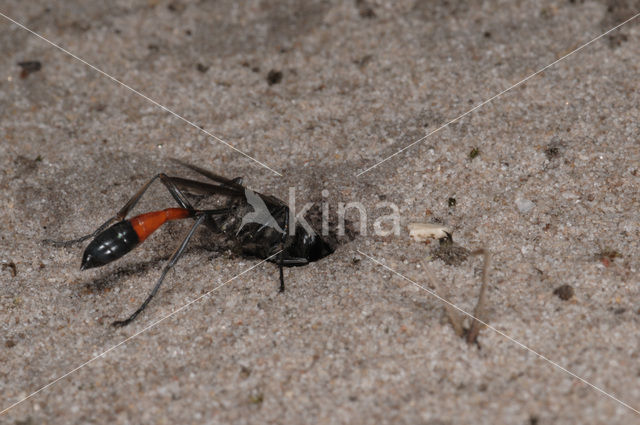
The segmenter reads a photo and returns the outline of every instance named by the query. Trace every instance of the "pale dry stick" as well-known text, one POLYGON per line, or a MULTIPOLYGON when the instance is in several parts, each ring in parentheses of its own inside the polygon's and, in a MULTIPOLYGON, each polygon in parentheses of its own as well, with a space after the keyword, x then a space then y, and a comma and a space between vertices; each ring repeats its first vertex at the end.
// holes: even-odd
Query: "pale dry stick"
MULTIPOLYGON (((463 322, 463 318, 455 308, 450 303, 445 303, 444 306, 449 320, 454 329, 455 334, 459 337, 463 337, 465 332, 462 322, 463 322)), ((449 297, 448 291, 444 290, 437 282, 426 263, 421 261, 422 268, 430 284, 435 290, 436 293, 441 294, 442 298, 447 300, 449 297)))
POLYGON ((477 338, 480 331, 484 325, 482 323, 487 323, 487 317, 485 317, 486 309, 486 293, 488 277, 488 270, 490 266, 490 254, 486 249, 480 248, 470 253, 471 256, 483 255, 484 261, 482 275, 482 283, 476 306, 473 314, 473 318, 467 336, 467 343, 473 343, 477 342, 477 338))
MULTIPOLYGON (((483 255, 484 261, 482 276, 482 282, 477 303, 471 318, 472 322, 468 331, 465 330, 463 324, 463 316, 454 308, 452 304, 445 303, 445 307, 446 313, 455 333, 459 337, 464 337, 466 333, 466 341, 469 343, 476 343, 479 332, 483 327, 482 323, 487 321, 485 316, 486 308, 486 293, 488 278, 488 272, 490 261, 490 255, 486 249, 482 248, 474 251, 469 255, 483 255)), ((436 293, 440 294, 447 301, 449 297, 448 292, 438 284, 426 263, 423 260, 421 263, 424 273, 432 287, 434 288, 436 293)))
POLYGON ((79 61, 99 73, 103 75, 134 93, 163 110, 193 127, 212 138, 265 168, 282 177, 282 174, 276 171, 270 167, 246 153, 235 147, 229 143, 213 134, 161 104, 121 81, 91 64, 57 44, 51 41, 4 14, 0 11, 0 15, 9 21, 61 51, 79 61))
MULTIPOLYGON (((533 354, 574 378, 587 385, 593 389, 615 401, 640 416, 640 411, 632 406, 590 382, 538 352, 486 322, 475 317, 481 324, 499 335, 512 342, 521 348, 533 354)), ((433 291, 420 284, 386 265, 379 260, 359 250, 355 250, 357 252, 388 271, 409 282, 433 296, 444 303, 449 305, 469 317, 474 318, 472 314, 453 304, 433 291)))

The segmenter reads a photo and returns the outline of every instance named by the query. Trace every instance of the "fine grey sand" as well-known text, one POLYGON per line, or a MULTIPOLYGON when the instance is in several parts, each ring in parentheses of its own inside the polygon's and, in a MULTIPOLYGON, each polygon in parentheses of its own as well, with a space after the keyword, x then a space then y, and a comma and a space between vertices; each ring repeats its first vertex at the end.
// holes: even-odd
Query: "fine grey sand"
MULTIPOLYGON (((494 424, 630 424, 640 420, 640 220, 640 19, 635 19, 362 175, 358 174, 640 12, 640 1, 349 1, 175 1, 59 2, 4 0, 1 12, 283 175, 276 174, 0 16, 0 304, 0 411, 24 400, 0 415, 1 424, 347 423, 494 424), (148 309, 130 326, 116 330, 109 324, 130 314, 147 295, 168 259, 188 230, 190 221, 170 222, 126 257, 103 268, 79 271, 84 245, 60 249, 41 243, 45 238, 70 239, 89 233, 115 213, 155 173, 197 177, 170 160, 175 157, 230 177, 242 176, 249 187, 287 201, 293 188, 297 206, 326 203, 334 219, 340 203, 359 202, 367 212, 366 234, 360 231, 356 209, 349 210, 347 232, 332 255, 304 267, 284 269, 287 291, 279 295, 277 266, 263 263, 229 282, 261 260, 243 257, 214 242, 210 232, 202 228, 148 309), (427 265, 453 304, 471 313, 477 300, 482 269, 480 257, 449 263, 438 252, 439 244, 412 242, 406 226, 411 222, 440 223, 453 230, 454 244, 469 251, 483 247, 491 253, 486 319, 491 326, 534 351, 526 349, 491 329, 481 329, 477 344, 468 344, 454 332, 441 301, 399 275, 431 290, 421 262, 427 265), (398 207, 400 234, 380 235, 373 223, 390 212, 389 203, 398 207), (217 290, 150 328, 145 328, 222 284, 217 290), (42 68, 29 74, 17 63, 38 60, 42 68)), ((162 185, 154 185, 134 213, 176 206, 162 185)))

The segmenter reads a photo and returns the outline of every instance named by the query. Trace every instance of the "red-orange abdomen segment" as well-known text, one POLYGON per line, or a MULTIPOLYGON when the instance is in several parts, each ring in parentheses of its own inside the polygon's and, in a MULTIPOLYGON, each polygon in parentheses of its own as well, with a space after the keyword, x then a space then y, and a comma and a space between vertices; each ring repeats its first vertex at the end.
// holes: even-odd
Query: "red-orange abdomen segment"
POLYGON ((139 239, 139 242, 142 242, 158 228, 167 221, 187 218, 192 216, 192 212, 190 210, 182 208, 168 208, 168 209, 146 213, 133 217, 130 221, 139 239))

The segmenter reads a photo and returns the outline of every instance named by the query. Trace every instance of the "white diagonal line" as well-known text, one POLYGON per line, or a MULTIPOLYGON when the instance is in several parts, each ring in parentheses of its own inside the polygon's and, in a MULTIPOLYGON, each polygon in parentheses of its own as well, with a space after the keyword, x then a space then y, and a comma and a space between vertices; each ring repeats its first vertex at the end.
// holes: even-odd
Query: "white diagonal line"
POLYGON ((54 380, 25 397, 6 408, 0 412, 0 416, 2 415, 14 407, 29 399, 63 379, 108 353, 112 351, 167 319, 173 316, 179 312, 185 309, 194 303, 205 297, 232 281, 267 261, 280 253, 282 249, 274 254, 238 274, 209 291, 190 301, 181 307, 175 310, 169 314, 153 322, 149 325, 108 349, 54 380))
POLYGON ((424 136, 382 160, 375 164, 356 174, 356 178, 385 162, 424 140, 430 136, 449 126, 451 124, 458 121, 470 113, 492 101, 525 82, 546 70, 547 69, 586 47, 601 38, 636 18, 640 16, 640 12, 630 18, 593 39, 537 71, 515 84, 477 105, 461 115, 441 126, 424 136))
POLYGON ((529 347, 494 327, 481 320, 440 296, 436 293, 428 289, 409 278, 396 271, 374 258, 359 250, 357 252, 379 265, 398 276, 430 294, 469 317, 477 321, 483 325, 524 349, 530 352, 571 376, 610 398, 636 413, 640 415, 640 411, 636 409, 607 392, 584 379, 529 347))
POLYGON ((131 91, 146 100, 177 118, 181 120, 214 139, 267 169, 279 176, 283 175, 270 167, 218 137, 204 129, 200 127, 196 124, 180 115, 121 81, 110 75, 60 46, 44 37, 4 14, 0 11, 1 16, 23 29, 34 35, 47 43, 65 53, 101 74, 131 91))

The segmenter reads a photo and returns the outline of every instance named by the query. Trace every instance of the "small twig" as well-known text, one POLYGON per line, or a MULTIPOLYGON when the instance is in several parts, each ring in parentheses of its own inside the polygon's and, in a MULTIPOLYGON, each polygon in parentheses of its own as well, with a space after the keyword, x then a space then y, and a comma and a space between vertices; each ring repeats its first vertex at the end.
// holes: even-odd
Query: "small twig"
MULTIPOLYGON (((458 337, 463 337, 465 333, 465 330, 463 326, 463 318, 459 312, 451 305, 445 302, 444 306, 449 320, 454 329, 454 331, 458 337)), ((429 281, 431 286, 434 288, 436 293, 446 300, 448 301, 449 293, 440 287, 427 266, 423 260, 421 264, 424 271, 429 281)))
POLYGON ((484 262, 482 274, 482 283, 477 303, 475 308, 471 325, 466 338, 468 343, 477 343, 477 339, 479 332, 483 326, 480 322, 481 321, 486 323, 487 321, 485 316, 486 312, 486 293, 488 277, 488 270, 490 266, 490 255, 488 251, 483 248, 471 252, 471 255, 482 255, 484 258, 484 262))
MULTIPOLYGON (((483 255, 484 261, 482 276, 482 282, 478 300, 472 316, 469 330, 465 329, 463 324, 464 320, 464 316, 450 304, 445 303, 445 311, 457 337, 464 337, 469 344, 477 343, 479 333, 483 326, 481 322, 486 322, 486 310, 487 304, 486 297, 488 278, 488 272, 490 265, 490 253, 486 250, 482 248, 469 253, 472 255, 483 255)), ((434 291, 444 299, 448 301, 449 293, 439 285, 424 261, 421 264, 424 271, 430 284, 436 290, 434 291)))

